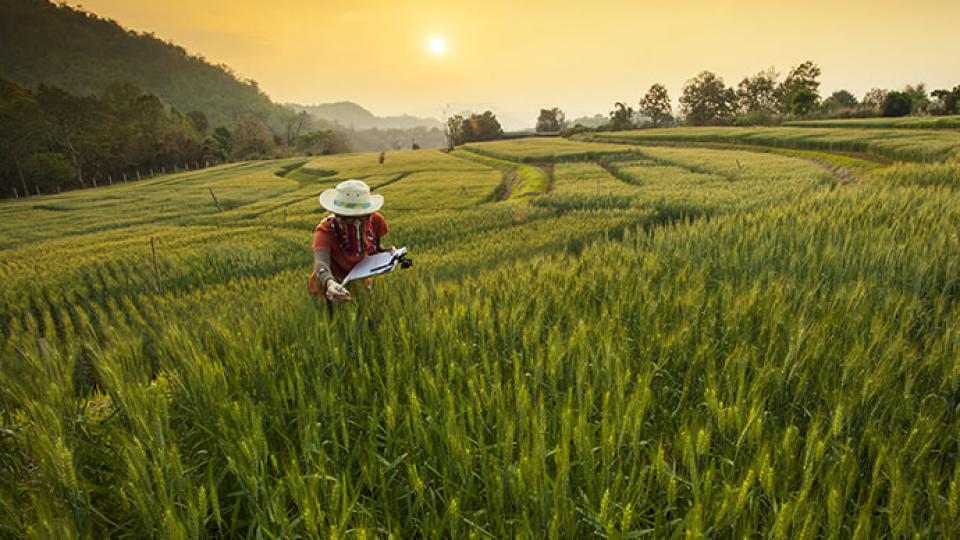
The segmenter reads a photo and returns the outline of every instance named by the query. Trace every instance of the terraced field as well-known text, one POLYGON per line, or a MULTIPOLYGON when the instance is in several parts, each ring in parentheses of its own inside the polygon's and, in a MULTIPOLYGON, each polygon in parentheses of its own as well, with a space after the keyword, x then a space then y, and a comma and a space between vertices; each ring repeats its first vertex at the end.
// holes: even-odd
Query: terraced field
POLYGON ((920 162, 935 162, 960 158, 960 131, 943 130, 879 128, 874 129, 793 127, 750 128, 705 127, 701 128, 675 128, 617 132, 587 133, 574 136, 575 140, 594 141, 603 143, 616 142, 634 144, 670 142, 675 143, 714 143, 793 148, 834 152, 853 152, 871 155, 888 160, 920 162))
POLYGON ((467 145, 449 154, 431 150, 362 154, 236 164, 126 185, 0 203, 0 321, 0 535, 46 537, 130 536, 137 537, 581 537, 590 536, 951 537, 960 521, 960 210, 956 135, 916 131, 859 140, 846 130, 802 128, 746 131, 720 128, 591 134, 610 141, 531 139, 467 145), (376 279, 371 291, 331 313, 306 295, 312 229, 323 216, 316 195, 345 178, 362 178, 385 197, 390 243, 409 247, 415 266, 376 279))

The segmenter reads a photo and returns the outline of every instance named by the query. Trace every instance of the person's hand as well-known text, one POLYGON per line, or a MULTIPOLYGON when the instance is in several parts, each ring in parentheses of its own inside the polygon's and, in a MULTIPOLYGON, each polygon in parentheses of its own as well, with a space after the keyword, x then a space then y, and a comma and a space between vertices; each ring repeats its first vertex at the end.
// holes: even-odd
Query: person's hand
POLYGON ((348 289, 332 279, 327 282, 326 293, 326 298, 336 303, 345 303, 351 301, 350 293, 348 289))
POLYGON ((396 252, 396 247, 392 245, 390 247, 389 245, 387 249, 393 256, 396 252))

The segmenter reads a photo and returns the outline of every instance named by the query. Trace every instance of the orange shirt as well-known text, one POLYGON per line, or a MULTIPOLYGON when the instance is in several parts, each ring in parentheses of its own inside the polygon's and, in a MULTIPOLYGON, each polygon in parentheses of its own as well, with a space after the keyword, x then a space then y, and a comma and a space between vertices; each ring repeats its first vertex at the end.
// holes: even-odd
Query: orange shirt
MULTIPOLYGON (((315 229, 313 244, 313 250, 328 250, 331 256, 332 270, 339 279, 346 275, 365 255, 355 255, 344 253, 341 249, 332 226, 332 220, 328 218, 323 220, 315 229)), ((381 238, 388 233, 388 227, 384 218, 379 212, 373 212, 369 218, 372 222, 372 229, 377 239, 381 238)))

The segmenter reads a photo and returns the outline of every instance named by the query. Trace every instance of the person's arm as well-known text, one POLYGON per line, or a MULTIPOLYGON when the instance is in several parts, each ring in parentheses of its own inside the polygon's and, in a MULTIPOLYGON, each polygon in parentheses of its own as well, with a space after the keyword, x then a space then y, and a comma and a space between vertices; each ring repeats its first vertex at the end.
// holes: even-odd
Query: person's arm
POLYGON ((386 247, 381 247, 381 239, 387 234, 389 229, 383 216, 378 213, 374 216, 375 221, 374 226, 374 230, 376 237, 375 243, 376 245, 376 252, 384 252, 388 251, 392 253, 395 251, 395 246, 391 245, 386 247))
POLYGON ((348 290, 335 280, 331 268, 331 259, 329 250, 314 250, 314 259, 315 263, 314 270, 318 282, 322 284, 326 294, 327 298, 336 302, 346 302, 350 300, 350 294, 348 290))

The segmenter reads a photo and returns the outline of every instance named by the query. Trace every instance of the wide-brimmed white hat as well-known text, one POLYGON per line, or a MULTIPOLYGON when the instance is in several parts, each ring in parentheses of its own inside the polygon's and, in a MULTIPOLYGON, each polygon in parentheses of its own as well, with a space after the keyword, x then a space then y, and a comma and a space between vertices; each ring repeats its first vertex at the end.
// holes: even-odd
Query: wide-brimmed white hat
POLYGON ((335 188, 324 191, 319 198, 320 204, 326 209, 336 214, 349 216, 366 215, 376 211, 382 207, 384 200, 383 196, 378 194, 371 194, 368 185, 360 180, 351 179, 338 184, 335 188))

